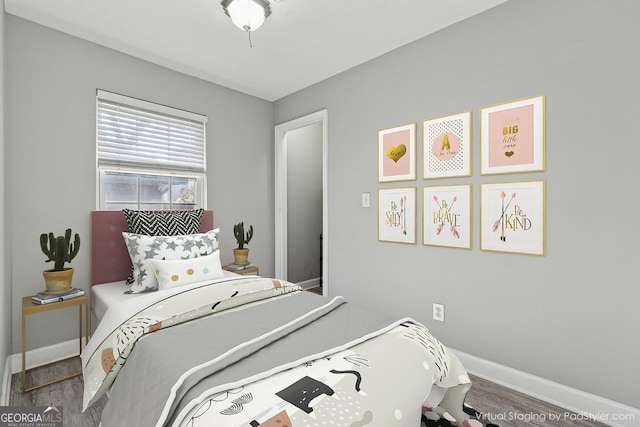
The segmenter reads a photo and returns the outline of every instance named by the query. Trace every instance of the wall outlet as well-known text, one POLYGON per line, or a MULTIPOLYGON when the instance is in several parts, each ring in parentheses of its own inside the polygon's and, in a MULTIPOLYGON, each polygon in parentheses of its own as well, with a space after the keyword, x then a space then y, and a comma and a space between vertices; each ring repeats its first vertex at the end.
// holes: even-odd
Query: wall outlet
POLYGON ((442 304, 437 303, 433 303, 433 319, 437 321, 444 322, 445 320, 445 306, 442 304))

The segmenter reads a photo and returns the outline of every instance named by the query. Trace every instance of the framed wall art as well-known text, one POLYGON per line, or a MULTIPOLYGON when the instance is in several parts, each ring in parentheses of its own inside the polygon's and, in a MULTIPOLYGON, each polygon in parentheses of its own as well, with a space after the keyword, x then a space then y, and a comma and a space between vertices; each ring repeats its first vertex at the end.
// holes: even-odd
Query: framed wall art
POLYGON ((524 181, 522 182, 512 182, 485 184, 481 184, 481 213, 480 217, 481 227, 481 250, 541 255, 545 255, 545 181, 524 181))
POLYGON ((423 179, 450 177, 471 176, 471 150, 472 146, 471 131, 471 110, 459 113, 423 121, 423 179))
POLYGON ((378 164, 379 166, 378 181, 383 182, 409 180, 416 180, 416 155, 415 151, 416 131, 416 122, 378 131, 378 164))
POLYGON ((537 96, 482 108, 481 109, 481 175, 541 171, 545 170, 545 95, 537 96))
POLYGON ((442 246, 471 249, 471 184, 460 185, 430 186, 423 188, 423 245, 442 246))
POLYGON ((379 189, 378 200, 378 240, 383 241, 416 244, 416 187, 408 187, 406 188, 401 188, 379 189))

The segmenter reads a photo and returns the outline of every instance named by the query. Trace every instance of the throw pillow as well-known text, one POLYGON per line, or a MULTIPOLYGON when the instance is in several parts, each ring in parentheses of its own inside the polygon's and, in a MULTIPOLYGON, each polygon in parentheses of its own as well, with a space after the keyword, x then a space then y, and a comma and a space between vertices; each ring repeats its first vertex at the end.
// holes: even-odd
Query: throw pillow
POLYGON ((154 259, 150 260, 154 270, 158 283, 158 289, 163 289, 216 279, 224 277, 224 275, 221 264, 219 250, 215 250, 211 255, 202 256, 191 259, 181 260, 158 260, 154 259))
POLYGON ((211 254, 218 249, 218 239, 219 229, 215 229, 207 233, 176 236, 151 236, 122 232, 132 263, 134 280, 129 289, 124 293, 138 293, 157 290, 158 284, 153 268, 148 260, 155 259, 173 260, 188 259, 211 254))
MULTIPOLYGON (((138 210, 124 209, 122 210, 129 228, 130 233, 140 234, 152 236, 169 236, 193 234, 200 233, 200 230, 204 209, 167 211, 160 211, 138 210)), ((127 284, 132 284, 134 280, 134 270, 132 266, 131 271, 126 281, 127 284)))

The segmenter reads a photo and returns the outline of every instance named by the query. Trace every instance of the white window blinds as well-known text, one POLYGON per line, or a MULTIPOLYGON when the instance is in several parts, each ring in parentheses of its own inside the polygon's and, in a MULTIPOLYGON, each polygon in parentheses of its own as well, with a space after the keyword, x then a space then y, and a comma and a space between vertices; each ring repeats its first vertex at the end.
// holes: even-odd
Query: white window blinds
POLYGON ((97 90, 97 158, 99 166, 115 166, 140 167, 151 169, 203 172, 206 170, 206 156, 205 149, 207 117, 197 114, 104 91, 97 90))

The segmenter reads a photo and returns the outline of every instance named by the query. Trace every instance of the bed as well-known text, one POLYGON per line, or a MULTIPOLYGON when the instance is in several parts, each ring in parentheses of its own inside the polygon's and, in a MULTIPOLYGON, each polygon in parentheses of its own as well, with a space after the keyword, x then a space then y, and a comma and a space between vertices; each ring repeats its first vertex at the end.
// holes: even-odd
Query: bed
MULTIPOLYGON (((221 270, 217 245, 186 260, 157 255, 138 263, 132 253, 132 244, 163 245, 161 250, 156 246, 142 246, 148 255, 178 245, 181 251, 190 245, 191 235, 151 236, 128 233, 129 225, 120 211, 93 211, 92 216, 92 310, 97 326, 82 354, 85 410, 107 393, 109 399, 102 414, 102 427, 127 425, 146 426, 296 426, 332 425, 341 426, 419 426, 423 407, 439 405, 460 423, 469 417, 462 411, 464 398, 470 387, 469 377, 457 358, 419 323, 409 318, 391 318, 347 302, 341 297, 327 298, 307 292, 294 283, 270 278, 237 275, 221 270), (132 272, 132 263, 154 268, 156 290, 125 294, 125 281, 132 272)), ((205 210, 197 237, 209 236, 213 228, 213 212, 205 210)))
MULTIPOLYGON (((121 233, 130 231, 122 211, 91 211, 91 246, 91 287, 90 296, 91 324, 94 328, 100 321, 109 307, 116 306, 120 303, 131 300, 132 296, 123 293, 126 279, 130 271, 131 261, 121 233)), ((203 233, 213 229, 213 210, 204 210, 199 231, 203 233)), ((225 275, 233 277, 235 273, 224 271, 225 275)))

